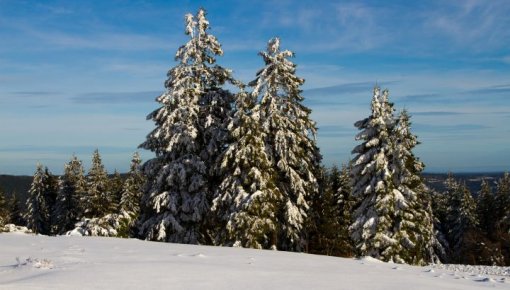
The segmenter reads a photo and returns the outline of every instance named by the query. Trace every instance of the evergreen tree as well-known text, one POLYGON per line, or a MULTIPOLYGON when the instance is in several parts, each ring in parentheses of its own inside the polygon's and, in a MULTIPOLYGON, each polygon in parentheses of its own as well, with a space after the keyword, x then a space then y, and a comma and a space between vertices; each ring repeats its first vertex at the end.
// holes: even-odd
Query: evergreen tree
POLYGON ((122 195, 120 205, 122 211, 128 212, 132 214, 135 220, 139 214, 140 210, 140 200, 142 195, 143 187, 145 184, 145 177, 141 169, 141 163, 142 161, 138 152, 134 152, 131 162, 130 169, 128 176, 124 183, 122 190, 122 195))
POLYGON ((315 124, 310 118, 311 111, 302 104, 302 99, 300 87, 305 81, 295 75, 296 65, 287 58, 293 57, 294 53, 288 50, 280 50, 280 42, 278 38, 274 38, 269 41, 267 51, 259 52, 265 63, 265 67, 258 72, 255 80, 250 83, 253 88, 253 95, 260 98, 260 115, 262 127, 266 136, 265 141, 272 167, 276 168, 277 174, 276 184, 283 196, 283 207, 278 210, 278 223, 282 226, 279 231, 278 248, 286 250, 302 250, 304 246, 304 226, 307 221, 308 202, 314 195, 318 194, 318 187, 317 176, 321 157, 315 141, 316 128, 315 124))
POLYGON ((363 140, 364 142, 353 149, 352 153, 357 154, 352 163, 351 173, 353 188, 353 196, 358 200, 353 213, 353 223, 350 228, 353 241, 358 255, 368 255, 386 261, 402 262, 398 256, 400 246, 394 236, 394 222, 396 218, 396 210, 395 205, 397 201, 403 198, 401 194, 394 185, 391 167, 392 150, 393 148, 391 136, 394 123, 391 105, 388 101, 388 91, 381 92, 376 86, 371 104, 371 115, 367 118, 359 121, 354 124, 361 132, 356 136, 356 140, 363 140))
POLYGON ((433 257, 435 240, 433 225, 433 218, 431 214, 431 198, 428 190, 424 183, 421 173, 425 167, 423 163, 416 157, 412 151, 419 143, 416 136, 411 133, 410 126, 410 117, 405 109, 400 115, 397 124, 392 135, 394 142, 393 143, 395 147, 392 161, 393 179, 395 186, 402 195, 400 199, 397 199, 396 234, 394 237, 402 247, 398 254, 399 258, 409 264, 415 264, 424 265, 432 261, 433 257))
POLYGON ((44 195, 46 188, 44 177, 45 173, 42 165, 38 164, 34 175, 26 205, 27 211, 25 215, 25 218, 27 222, 27 227, 35 233, 44 234, 49 234, 49 225, 50 225, 48 208, 46 204, 46 200, 44 195))
POLYGON ((47 167, 45 167, 43 179, 44 186, 44 190, 43 194, 48 213, 48 230, 47 234, 55 234, 55 228, 54 226, 57 222, 56 218, 54 214, 57 194, 59 190, 59 181, 58 177, 52 174, 47 167))
POLYGON ((435 255, 439 258, 441 262, 446 263, 449 261, 450 248, 447 237, 448 230, 447 225, 448 206, 447 201, 448 196, 445 193, 432 191, 431 194, 432 198, 431 207, 434 225, 434 233, 437 243, 434 248, 435 255))
POLYGON ((56 220, 55 229, 55 233, 62 234, 74 228, 75 224, 82 218, 82 206, 80 202, 85 195, 86 191, 86 185, 82 163, 74 154, 70 161, 64 166, 64 173, 60 180, 59 190, 57 195, 54 213, 56 220))
POLYGON ((83 203, 85 207, 84 213, 85 217, 93 218, 94 217, 101 217, 114 211, 113 202, 113 197, 110 191, 108 175, 102 163, 101 157, 98 150, 96 149, 93 154, 91 167, 86 177, 86 185, 87 193, 85 197, 85 202, 83 203))
POLYGON ((109 191, 111 195, 112 201, 112 212, 116 212, 121 209, 120 205, 122 197, 123 190, 123 186, 124 182, 119 172, 115 169, 114 173, 110 179, 109 180, 109 191))
POLYGON ((349 167, 343 165, 338 175, 335 169, 332 173, 332 188, 336 193, 337 203, 340 210, 339 220, 341 233, 340 235, 343 251, 342 256, 349 257, 353 256, 354 251, 352 239, 349 233, 349 228, 351 224, 353 208, 356 202, 351 194, 352 192, 351 180, 349 167))
POLYGON ((309 246, 308 250, 310 253, 327 255, 342 256, 350 256, 352 250, 349 243, 347 227, 342 227, 343 202, 339 204, 338 190, 340 187, 340 172, 335 165, 328 173, 326 169, 321 170, 321 174, 319 175, 320 193, 317 197, 310 202, 310 216, 312 223, 309 233, 309 246))
POLYGON ((503 176, 503 177, 498 180, 497 184, 496 195, 495 200, 496 198, 496 229, 498 233, 510 233, 510 175, 507 171, 503 176))
POLYGON ((477 214, 479 218, 479 225, 482 230, 489 236, 495 238, 495 229, 497 218, 496 205, 494 195, 492 189, 490 185, 486 179, 482 179, 481 188, 480 192, 478 193, 477 204, 477 214))
POLYGON ((223 146, 222 141, 224 137, 224 125, 219 123, 224 122, 230 96, 220 88, 227 80, 231 80, 230 71, 215 64, 215 57, 223 54, 220 44, 214 36, 208 33, 209 26, 204 9, 200 9, 195 17, 190 14, 185 15, 186 25, 185 32, 191 39, 177 51, 176 59, 180 63, 170 70, 165 85, 166 91, 156 99, 162 106, 147 116, 156 123, 156 128, 148 135, 146 141, 139 147, 153 151, 157 156, 145 164, 144 169, 148 178, 148 185, 142 199, 142 214, 140 218, 140 236, 146 239, 171 242, 196 243, 207 241, 204 225, 204 220, 210 209, 211 185, 215 182, 210 174, 216 170, 215 160, 223 146))
POLYGON ((222 176, 220 185, 213 202, 212 214, 219 219, 215 237, 216 243, 220 244, 256 248, 276 248, 277 242, 277 224, 276 213, 282 201, 282 196, 275 183, 275 173, 265 147, 265 140, 266 134, 259 123, 260 113, 260 108, 256 103, 256 99, 250 95, 242 92, 238 95, 236 104, 237 110, 228 127, 232 137, 232 143, 222 156, 221 169, 222 176))
POLYGON ((15 194, 14 192, 11 196, 10 200, 8 201, 9 213, 9 217, 8 222, 16 225, 21 226, 25 225, 25 222, 23 218, 23 213, 20 207, 20 204, 17 198, 16 192, 15 194))
POLYGON ((0 232, 2 231, 2 227, 6 224, 9 223, 9 219, 10 213, 9 211, 8 200, 2 189, 0 187, 0 232))
POLYGON ((467 238, 470 231, 475 230, 478 223, 476 215, 476 204, 471 194, 465 184, 459 184, 456 182, 448 186, 448 190, 452 191, 448 198, 447 220, 448 226, 448 235, 447 235, 451 249, 451 262, 462 263, 462 256, 467 253, 466 249, 470 249, 466 246, 471 242, 467 238))
POLYGON ((138 152, 135 152, 132 158, 130 168, 127 179, 124 182, 122 188, 120 204, 120 211, 118 221, 119 226, 117 228, 117 236, 122 237, 136 236, 136 221, 138 220, 140 213, 140 202, 146 179, 142 172, 141 163, 142 161, 138 152))

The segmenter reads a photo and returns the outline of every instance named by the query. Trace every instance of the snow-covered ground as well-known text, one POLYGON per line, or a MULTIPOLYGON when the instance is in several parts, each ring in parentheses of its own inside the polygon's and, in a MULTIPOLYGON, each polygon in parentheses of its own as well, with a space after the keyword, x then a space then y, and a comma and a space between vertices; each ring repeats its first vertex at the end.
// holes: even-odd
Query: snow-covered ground
POLYGON ((212 247, 150 242, 129 239, 65 236, 56 237, 40 236, 18 233, 0 233, 0 289, 243 289, 372 289, 408 290, 413 289, 510 289, 510 276, 500 276, 462 272, 457 272, 461 267, 452 267, 444 269, 437 267, 417 267, 385 263, 370 258, 358 259, 349 259, 294 253, 234 248, 212 247))

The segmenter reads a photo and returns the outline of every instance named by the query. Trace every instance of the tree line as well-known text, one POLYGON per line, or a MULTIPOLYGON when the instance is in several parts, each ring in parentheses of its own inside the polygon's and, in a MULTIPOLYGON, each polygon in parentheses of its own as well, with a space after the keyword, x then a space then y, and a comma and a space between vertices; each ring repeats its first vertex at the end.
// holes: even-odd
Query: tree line
POLYGON ((61 235, 75 229, 84 235, 95 235, 128 237, 130 228, 137 217, 139 210, 139 202, 142 188, 145 183, 145 178, 140 169, 141 160, 138 153, 133 154, 129 173, 123 179, 117 170, 110 177, 105 169, 98 150, 93 153, 91 169, 85 174, 82 162, 74 155, 64 168, 63 176, 54 176, 49 169, 41 164, 37 165, 27 199, 24 205, 19 202, 14 194, 8 200, 5 194, 0 194, 0 226, 10 223, 27 226, 32 232, 47 235, 61 235))
POLYGON ((217 64, 215 59, 224 53, 217 39, 210 32, 205 10, 200 9, 196 15, 186 14, 185 19, 185 33, 189 38, 188 42, 179 48, 175 56, 177 64, 168 71, 164 93, 156 98, 160 106, 146 117, 156 125, 139 147, 153 152, 156 156, 142 164, 138 157, 133 159, 128 179, 123 183, 119 177, 109 180, 98 153, 94 153, 92 167, 85 178, 80 161, 73 157, 58 181, 41 166, 37 168, 27 204, 26 222, 33 231, 48 234, 61 234, 71 230, 90 235, 128 236, 155 241, 273 249, 342 256, 371 256, 384 261, 422 265, 432 262, 456 262, 459 257, 474 256, 468 263, 509 264, 504 247, 491 259, 484 261, 469 242, 483 220, 491 220, 491 227, 484 229, 488 242, 503 244, 508 233, 508 205, 501 208, 498 222, 481 215, 499 205, 479 201, 489 210, 476 210, 476 203, 471 203, 473 217, 456 212, 471 202, 466 201, 469 192, 454 199, 461 186, 452 181, 451 192, 436 194, 426 187, 421 174, 425 166, 412 151, 420 143, 411 131, 411 116, 405 110, 397 114, 389 98, 389 91, 374 87, 370 115, 354 124, 360 131, 355 137, 361 143, 352 150, 353 160, 341 168, 324 169, 315 137, 317 130, 316 123, 310 118, 311 110, 302 104, 301 87, 305 80, 295 75, 296 65, 291 60, 293 52, 281 49, 280 38, 270 39, 266 50, 259 52, 265 65, 257 72, 254 80, 245 85, 234 78, 231 71, 217 64))

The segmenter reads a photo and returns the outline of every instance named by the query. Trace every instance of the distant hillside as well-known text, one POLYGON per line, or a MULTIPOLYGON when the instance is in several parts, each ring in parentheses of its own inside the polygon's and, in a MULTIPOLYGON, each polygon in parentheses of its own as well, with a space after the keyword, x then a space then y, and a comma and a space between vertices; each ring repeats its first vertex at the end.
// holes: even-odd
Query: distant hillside
POLYGON ((5 193, 9 195, 13 193, 17 194, 23 201, 26 197, 32 181, 33 177, 31 176, 22 176, 4 175, 0 175, 0 187, 5 193))
MULTIPOLYGON (((461 182, 465 182, 467 186, 472 193, 476 195, 480 191, 482 179, 487 179, 495 191, 496 183, 498 179, 502 177, 504 173, 454 173, 454 178, 461 182)), ((436 191, 440 192, 445 190, 445 186, 444 184, 448 176, 447 174, 441 173, 426 173, 422 175, 425 179, 428 186, 436 191)))

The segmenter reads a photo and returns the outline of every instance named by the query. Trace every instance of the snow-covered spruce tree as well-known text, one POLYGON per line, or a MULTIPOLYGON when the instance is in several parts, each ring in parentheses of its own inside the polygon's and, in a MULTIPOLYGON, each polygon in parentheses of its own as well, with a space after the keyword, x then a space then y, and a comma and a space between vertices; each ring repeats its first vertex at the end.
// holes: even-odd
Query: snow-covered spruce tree
POLYGON ((356 202, 352 195, 352 185, 349 166, 343 164, 340 170, 337 181, 333 180, 332 183, 332 187, 336 192, 337 203, 340 209, 340 213, 339 220, 341 232, 340 238, 342 241, 343 247, 343 251, 342 256, 347 257, 353 257, 354 251, 353 242, 349 233, 349 228, 351 224, 352 215, 352 211, 354 206, 356 202))
POLYGON ((220 88, 227 81, 232 81, 230 71, 215 64, 215 57, 223 54, 220 44, 214 36, 208 33, 209 25, 204 10, 200 9, 195 17, 190 14, 185 15, 186 27, 185 32, 191 39, 176 52, 178 65, 169 70, 164 93, 156 99, 162 106, 147 116, 156 123, 156 128, 148 135, 146 140, 140 147, 154 152, 157 156, 144 164, 144 170, 148 178, 147 186, 142 199, 140 222, 140 235, 143 239, 185 243, 209 243, 204 227, 205 217, 210 209, 210 201, 215 182, 216 160, 225 145, 221 143, 225 133, 223 121, 226 117, 230 94, 220 88))
POLYGON ((212 215, 218 219, 215 239, 217 244, 269 249, 275 249, 277 244, 277 234, 278 226, 276 216, 277 211, 282 201, 281 193, 276 185, 276 174, 265 148, 265 140, 266 134, 260 126, 260 108, 256 103, 256 97, 241 91, 237 96, 236 111, 228 127, 231 134, 232 142, 222 156, 221 167, 221 183, 213 201, 212 215))
POLYGON ((48 224, 48 234, 55 234, 55 226, 54 226, 57 222, 56 216, 54 215, 56 202, 56 198, 59 190, 59 178, 51 173, 49 169, 45 166, 44 174, 43 178, 45 187, 43 195, 45 199, 45 202, 47 209, 49 217, 48 224))
POLYGON ((321 157, 315 141, 316 125, 310 118, 311 111, 302 104, 302 99, 300 87, 305 81, 295 75, 296 65, 287 58, 293 57, 294 53, 288 50, 280 50, 280 41, 277 37, 268 42, 267 51, 259 52, 265 63, 265 67, 258 71, 257 76, 250 84, 253 88, 252 94, 260 99, 260 115, 263 131, 266 135, 266 148, 270 159, 277 172, 276 184, 283 196, 283 207, 279 209, 277 217, 280 227, 277 248, 285 250, 303 250, 305 244, 304 227, 307 218, 308 202, 314 194, 318 194, 318 185, 316 175, 318 174, 321 157))
POLYGON ((495 197, 496 201, 496 215, 497 213, 496 222, 496 230, 501 233, 510 234, 510 175, 507 171, 497 182, 496 195, 495 197))
POLYGON ((140 201, 146 180, 141 169, 141 163, 142 161, 138 152, 135 152, 132 158, 130 168, 127 179, 123 183, 120 205, 120 215, 121 219, 119 222, 120 226, 118 229, 118 236, 123 237, 128 237, 133 235, 132 231, 135 227, 135 223, 139 216, 140 212, 140 201))
POLYGON ((451 251, 450 261, 456 263, 465 263, 463 255, 467 254, 469 249, 468 245, 471 241, 467 240, 469 233, 475 229, 478 223, 476 212, 476 203, 466 185, 454 182, 446 188, 449 192, 447 202, 448 206, 447 211, 447 223, 448 233, 447 235, 451 251))
POLYGON ((479 220, 479 226, 490 238, 495 238, 495 229, 497 218, 496 203, 492 189, 486 178, 482 179, 481 188, 478 194, 477 201, 477 213, 479 220))
POLYGON ((75 223, 79 221, 82 217, 81 199, 85 196, 86 192, 85 188, 86 186, 82 163, 74 154, 70 161, 64 166, 64 174, 61 176, 59 190, 56 199, 54 214, 56 222, 55 225, 55 234, 62 234, 74 228, 75 223))
POLYGON ((9 210, 9 215, 8 222, 12 224, 14 224, 18 226, 23 226, 26 224, 23 218, 23 213, 20 206, 20 203, 15 192, 13 192, 8 202, 9 210))
POLYGON ((0 232, 1 232, 4 225, 8 223, 9 223, 9 219, 10 213, 9 211, 8 200, 2 189, 0 187, 0 232))
POLYGON ((93 154, 91 166, 86 177, 86 187, 87 193, 86 193, 83 205, 85 206, 84 212, 84 216, 89 218, 102 217, 105 215, 114 211, 113 204, 113 197, 109 189, 109 180, 107 172, 104 167, 98 149, 96 149, 93 154))
POLYGON ((435 245, 435 254, 437 255, 441 262, 446 263, 449 261, 450 248, 447 237, 448 230, 447 217, 447 195, 444 193, 431 190, 431 207, 434 225, 434 234, 438 244, 435 245))
POLYGON ((121 197, 122 199, 123 186, 124 182, 119 172, 115 169, 113 175, 109 178, 108 191, 110 192, 112 200, 112 211, 110 212, 118 212, 120 209, 121 197))
POLYGON ((430 193, 421 177, 421 173, 425 166, 413 153, 414 147, 419 144, 416 136, 411 133, 411 128, 410 117, 405 109, 400 113, 397 124, 394 129, 392 134, 394 147, 392 164, 393 174, 393 180, 395 187, 404 197, 397 200, 396 232, 394 237, 401 246, 398 256, 406 263, 411 264, 425 265, 432 261, 434 257, 434 244, 436 244, 433 226, 433 218, 431 215, 431 198, 430 193))
POLYGON ((343 203, 339 204, 338 190, 340 187, 340 170, 335 166, 329 171, 324 168, 318 176, 320 187, 319 194, 314 197, 310 202, 310 214, 311 224, 308 228, 308 253, 318 254, 340 256, 349 256, 353 250, 350 246, 347 227, 342 227, 343 203))
POLYGON ((34 174, 32 183, 29 191, 29 195, 26 202, 26 209, 25 218, 27 222, 27 226, 32 232, 42 234, 48 234, 49 232, 50 221, 49 220, 49 214, 44 195, 46 188, 44 177, 45 173, 42 165, 38 164, 36 170, 34 174))
POLYGON ((122 210, 133 214, 138 216, 140 209, 140 201, 142 194, 143 187, 145 184, 145 177, 141 169, 141 165, 142 161, 138 152, 135 152, 133 155, 130 166, 130 170, 127 178, 124 183, 122 191, 122 195, 120 205, 122 210))
POLYGON ((371 116, 359 121, 354 124, 361 132, 357 134, 356 139, 365 141, 353 149, 352 153, 356 155, 351 164, 351 175, 353 187, 352 195, 358 201, 354 208, 353 217, 353 222, 350 228, 353 241, 358 255, 363 256, 367 255, 385 261, 404 262, 398 255, 401 250, 401 246, 394 238, 394 223, 396 219, 396 210, 395 205, 397 201, 404 198, 394 185, 391 165, 393 153, 392 132, 394 125, 393 111, 388 100, 388 94, 386 90, 381 94, 380 87, 375 87, 371 104, 371 116))

